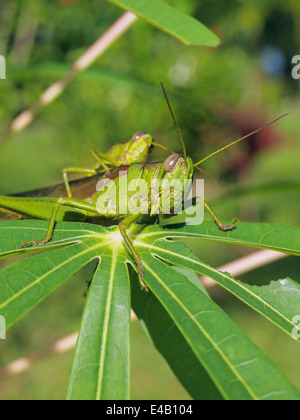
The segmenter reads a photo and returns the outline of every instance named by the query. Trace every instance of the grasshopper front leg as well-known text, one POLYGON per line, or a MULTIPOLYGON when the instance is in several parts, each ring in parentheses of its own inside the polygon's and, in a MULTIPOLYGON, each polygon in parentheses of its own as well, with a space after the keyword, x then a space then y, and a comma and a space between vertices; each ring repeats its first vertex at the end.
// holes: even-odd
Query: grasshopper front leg
MULTIPOLYGON (((88 176, 92 176, 97 174, 98 172, 98 167, 97 169, 93 169, 80 167, 67 167, 69 168, 64 168, 62 172, 65 185, 68 197, 72 199, 72 193, 68 177, 69 174, 82 174, 88 176)), ((109 169, 102 159, 103 159, 111 163, 112 163, 109 158, 105 154, 101 154, 92 150, 91 149, 91 153, 100 165, 99 168, 102 167, 106 174, 107 173, 109 172, 109 169)))
POLYGON ((105 171, 107 174, 109 171, 109 167, 103 162, 105 161, 107 162, 114 167, 120 166, 118 164, 118 162, 116 162, 108 156, 105 154, 91 150, 91 153, 95 159, 96 159, 99 164, 105 171))
POLYGON ((122 236, 137 265, 138 270, 138 274, 139 280, 142 290, 149 291, 149 290, 143 279, 144 275, 144 270, 143 263, 136 249, 132 240, 129 236, 127 230, 130 225, 139 218, 141 214, 139 212, 138 214, 134 214, 127 217, 124 220, 119 223, 119 229, 122 236))

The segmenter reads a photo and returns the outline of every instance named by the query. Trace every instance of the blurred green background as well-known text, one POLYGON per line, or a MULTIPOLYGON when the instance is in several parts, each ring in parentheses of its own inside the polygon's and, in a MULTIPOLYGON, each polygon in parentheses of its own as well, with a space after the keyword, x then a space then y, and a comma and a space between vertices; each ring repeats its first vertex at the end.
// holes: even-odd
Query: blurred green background
MULTIPOLYGON (((90 149, 104 151, 112 144, 130 139, 133 133, 143 130, 152 134, 159 143, 180 152, 180 144, 159 85, 164 82, 190 155, 197 160, 285 113, 290 113, 287 117, 241 144, 208 161, 202 167, 219 181, 218 185, 206 179, 206 197, 223 220, 231 220, 235 215, 243 221, 277 223, 299 226, 300 188, 300 164, 299 82, 291 78, 292 57, 300 53, 300 3, 296 0, 184 0, 169 0, 168 3, 197 18, 219 35, 223 42, 218 49, 188 47, 140 20, 88 70, 77 77, 55 102, 41 111, 30 126, 0 145, 0 194, 11 193, 42 187, 61 181, 61 169, 66 166, 89 166, 94 164, 90 149)), ((0 132, 23 110, 32 105, 50 84, 65 74, 72 64, 123 12, 103 0, 0 0, 0 53, 7 59, 7 80, 0 80, 0 132)), ((84 302, 83 294, 91 273, 88 267, 69 281, 10 330, 6 341, 0 341, 0 368, 15 359, 43 349, 58 339, 78 330, 84 302)), ((296 386, 300 387, 300 354, 296 344, 272 325, 225 292, 218 292, 211 295, 247 334, 263 349, 296 386)), ((132 399, 182 399, 189 398, 160 355, 155 350, 137 321, 132 324, 132 399)), ((64 399, 72 360, 72 352, 39 362, 27 373, 0 382, 0 399, 64 399)), ((289 257, 239 278, 248 282, 262 284, 288 276, 299 281, 299 260, 289 257)), ((249 253, 249 249, 194 241, 188 244, 199 257, 216 267, 249 253)), ((159 150, 150 155, 153 160, 166 156, 159 150)))

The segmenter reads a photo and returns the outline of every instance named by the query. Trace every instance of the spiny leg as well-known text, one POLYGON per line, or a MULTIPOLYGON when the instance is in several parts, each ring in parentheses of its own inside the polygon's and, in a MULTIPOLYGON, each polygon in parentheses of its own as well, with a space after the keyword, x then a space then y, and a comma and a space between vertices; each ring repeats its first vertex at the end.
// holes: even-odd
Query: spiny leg
POLYGON ((139 280, 142 290, 149 291, 148 287, 147 286, 143 280, 144 274, 144 269, 142 261, 136 249, 132 240, 129 236, 127 232, 128 227, 137 219, 139 218, 141 214, 139 212, 138 214, 134 214, 127 217, 122 221, 119 224, 119 229, 122 236, 135 261, 137 265, 138 270, 138 274, 139 280))
POLYGON ((69 182, 68 178, 68 174, 83 174, 87 176, 92 176, 97 174, 97 172, 95 169, 91 169, 78 167, 67 167, 69 168, 64 168, 62 172, 63 173, 63 177, 67 193, 69 198, 72 198, 72 193, 69 182))
POLYGON ((208 204, 207 202, 204 202, 204 205, 207 211, 208 211, 215 222, 217 226, 220 230, 225 232, 228 231, 234 230, 236 227, 235 223, 239 221, 237 218, 233 219, 230 225, 224 225, 208 204))
POLYGON ((99 214, 95 205, 83 202, 83 201, 74 200, 70 198, 59 198, 56 202, 53 209, 48 228, 47 233, 45 238, 39 241, 35 241, 23 243, 19 248, 24 248, 30 246, 34 247, 44 245, 51 241, 53 234, 57 216, 60 207, 65 206, 73 208, 79 210, 92 213, 99 214))

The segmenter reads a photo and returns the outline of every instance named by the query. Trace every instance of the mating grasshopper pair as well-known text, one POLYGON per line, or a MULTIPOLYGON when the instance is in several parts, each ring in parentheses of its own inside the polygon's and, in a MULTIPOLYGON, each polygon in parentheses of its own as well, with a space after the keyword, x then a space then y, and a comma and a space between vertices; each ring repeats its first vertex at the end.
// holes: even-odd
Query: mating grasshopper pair
MULTIPOLYGON (((119 203, 115 207, 113 213, 107 203, 99 209, 98 201, 101 195, 96 189, 97 183, 105 178, 113 183, 118 192, 122 176, 126 175, 128 182, 133 179, 144 180, 150 192, 153 178, 159 181, 176 179, 182 182, 194 179, 195 171, 203 161, 225 149, 257 132, 258 130, 234 142, 195 164, 187 155, 184 143, 164 89, 164 93, 182 145, 183 155, 173 153, 163 161, 151 163, 147 162, 149 151, 153 146, 164 147, 154 142, 151 136, 142 132, 136 133, 130 141, 113 146, 104 154, 92 151, 93 156, 97 159, 97 166, 91 169, 74 167, 63 170, 64 184, 13 196, 0 196, 0 209, 3 213, 1 218, 29 218, 49 220, 49 227, 45 238, 39 241, 22 244, 20 248, 43 245, 51 241, 57 220, 80 220, 107 225, 118 225, 121 234, 128 249, 136 264, 142 289, 148 290, 144 280, 143 263, 134 245, 133 240, 128 233, 128 229, 133 223, 146 224, 154 224, 159 215, 165 215, 159 211, 154 213, 150 202, 147 203, 150 211, 146 214, 138 210, 133 213, 119 213, 119 203), (69 183, 68 177, 70 173, 82 174, 86 177, 69 183)), ((229 225, 224 225, 205 201, 204 208, 210 213, 218 228, 222 231, 229 231, 236 228, 236 219, 229 225)), ((174 210, 174 197, 170 197, 171 209, 174 210)), ((175 214, 170 211, 169 217, 175 214)))

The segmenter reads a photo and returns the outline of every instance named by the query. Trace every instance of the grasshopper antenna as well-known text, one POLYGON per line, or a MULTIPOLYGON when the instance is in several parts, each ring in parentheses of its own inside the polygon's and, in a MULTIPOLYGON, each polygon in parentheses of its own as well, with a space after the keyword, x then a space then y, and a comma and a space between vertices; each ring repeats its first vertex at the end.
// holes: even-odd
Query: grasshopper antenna
POLYGON ((224 147, 211 154, 198 162, 193 166, 197 166, 199 165, 205 161, 223 151, 240 142, 259 132, 272 125, 289 114, 287 113, 277 118, 271 122, 260 128, 239 139, 224 147))
MULTIPOLYGON (((184 157, 185 161, 187 161, 187 156, 186 149, 181 132, 178 124, 176 120, 169 101, 166 91, 162 82, 161 81, 161 86, 167 103, 172 117, 178 134, 180 140, 182 145, 184 157)), ((209 174, 200 168, 196 167, 194 168, 198 170, 198 171, 202 173, 208 177, 213 181, 218 184, 218 181, 209 174)), ((160 145, 153 141, 153 145, 161 148, 170 152, 170 153, 174 153, 174 152, 164 146, 160 145)))
POLYGON ((176 120, 170 104, 166 91, 162 82, 161 81, 161 86, 167 103, 172 117, 178 134, 182 146, 184 158, 187 163, 187 156, 186 149, 181 132, 178 124, 176 120))
POLYGON ((153 146, 158 147, 170 153, 170 154, 174 154, 174 152, 168 148, 167 147, 155 142, 156 141, 152 141, 153 146))

